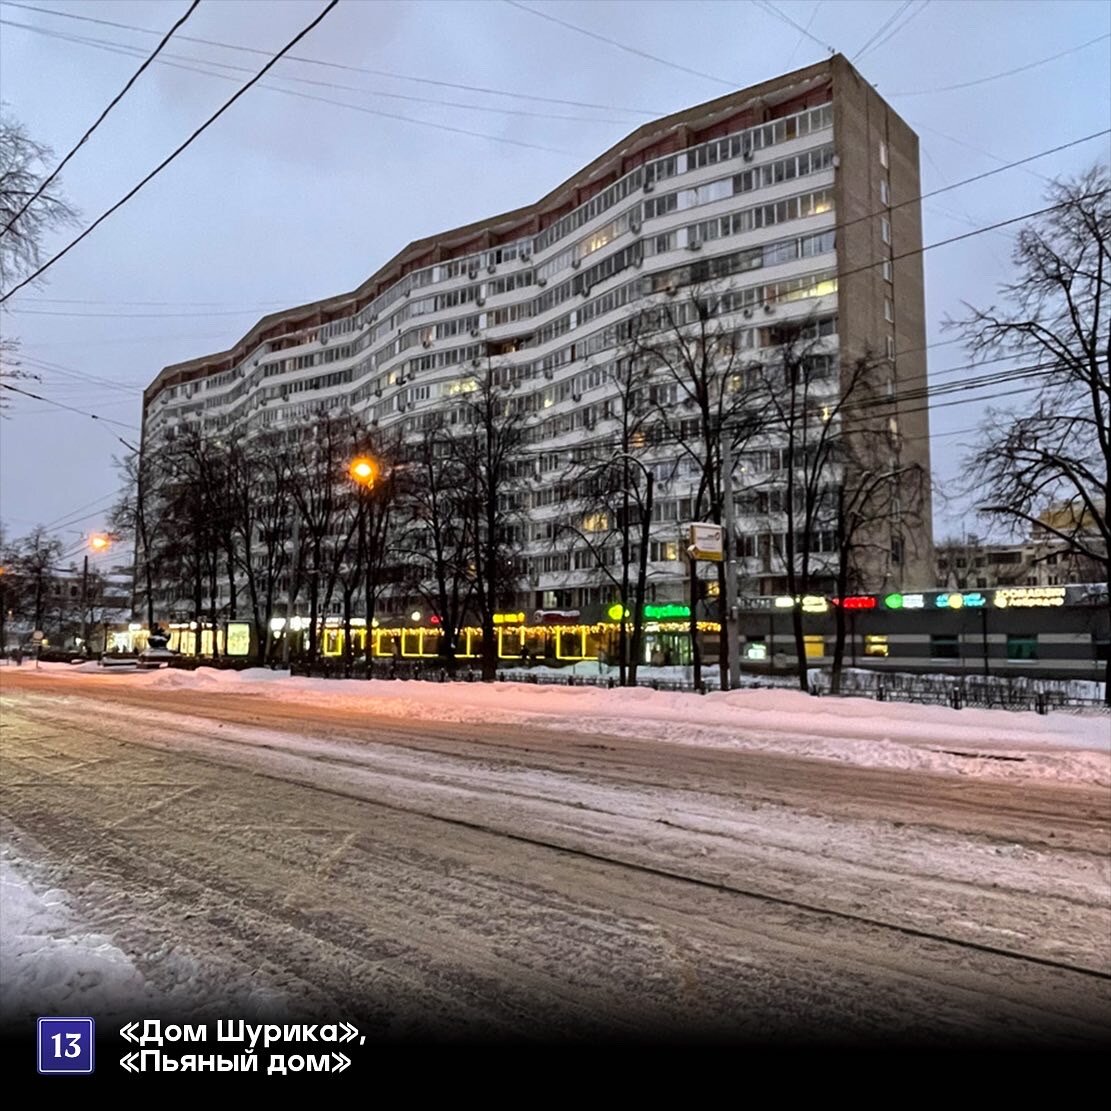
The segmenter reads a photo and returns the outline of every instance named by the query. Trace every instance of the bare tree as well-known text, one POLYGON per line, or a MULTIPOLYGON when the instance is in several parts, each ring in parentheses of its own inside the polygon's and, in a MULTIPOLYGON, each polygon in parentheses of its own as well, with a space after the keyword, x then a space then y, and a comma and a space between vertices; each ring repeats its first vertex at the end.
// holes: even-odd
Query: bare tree
MULTIPOLYGON (((633 316, 627 324, 627 351, 647 375, 645 387, 655 415, 651 440, 672 445, 695 483, 690 502, 690 520, 723 523, 726 496, 732 496, 734 473, 723 474, 723 438, 728 438, 729 456, 736 461, 743 447, 760 427, 762 416, 741 387, 745 338, 752 331, 727 324, 724 319, 741 307, 741 292, 696 282, 680 289, 692 275, 670 275, 659 302, 633 316)), ((726 625, 725 561, 717 566, 719 616, 721 623, 719 662, 723 689, 728 687, 729 646, 726 625)), ((697 625, 700 595, 696 563, 691 562, 690 630, 696 687, 701 683, 701 658, 697 625)))
POLYGON ((474 588, 473 597, 482 630, 482 679, 490 682, 496 677, 497 661, 494 615, 501 603, 515 595, 518 579, 515 551, 519 517, 521 480, 525 463, 523 453, 526 416, 522 399, 514 395, 508 371, 495 367, 489 358, 484 367, 475 373, 473 391, 461 395, 459 426, 448 440, 464 484, 461 508, 467 523, 474 588))
POLYGON ((132 453, 115 461, 123 483, 110 517, 111 531, 121 538, 129 539, 134 547, 136 589, 133 598, 133 609, 137 611, 140 593, 148 627, 153 626, 155 620, 156 582, 156 562, 161 540, 169 526, 167 515, 168 501, 159 483, 167 476, 163 460, 149 454, 132 453))
MULTIPOLYGON (((309 564, 302 572, 308 582, 310 631, 308 657, 310 665, 316 660, 319 648, 318 630, 322 609, 326 610, 336 583, 340 567, 357 533, 357 499, 352 498, 347 470, 352 457, 353 434, 357 434, 359 428, 348 413, 320 413, 301 425, 289 448, 292 481, 291 492, 298 511, 309 564)), ((295 596, 300 584, 292 583, 290 588, 295 596)))
POLYGON ((63 541, 49 533, 42 525, 35 527, 29 534, 10 545, 4 560, 6 604, 15 616, 29 617, 33 630, 43 629, 51 610, 58 569, 57 565, 63 554, 63 541))
MULTIPOLYGON (((603 409, 611 430, 603 445, 589 443, 576 451, 577 460, 570 477, 572 510, 557 521, 552 538, 554 543, 569 539, 588 555, 603 579, 612 589, 622 614, 618 621, 617 653, 619 685, 635 685, 642 643, 653 505, 654 471, 647 461, 648 432, 655 413, 642 360, 627 355, 611 363, 607 371, 611 388, 603 409), (628 617, 632 617, 631 637, 628 617)), ((549 457, 542 455, 536 465, 543 469, 549 457)), ((550 457, 555 465, 561 461, 558 454, 550 457)))
MULTIPOLYGON (((64 196, 57 178, 40 191, 54 157, 50 149, 32 139, 22 124, 0 111, 0 291, 5 291, 40 265, 42 238, 51 231, 75 223, 77 213, 64 196)), ((2 335, 0 339, 0 386, 9 387, 15 379, 38 377, 23 368, 18 357, 19 343, 13 335, 2 335)), ((8 389, 0 390, 0 411, 7 407, 8 389)))
POLYGON ((800 599, 813 591, 818 578, 824 584, 833 578, 837 547, 835 539, 840 502, 838 491, 839 468, 844 459, 843 421, 846 408, 858 400, 871 369, 868 359, 859 360, 847 373, 839 374, 836 356, 822 351, 820 331, 813 320, 776 326, 771 337, 777 342, 771 355, 747 368, 746 380, 758 397, 764 423, 760 442, 752 457, 754 471, 765 473, 758 503, 769 519, 782 525, 770 534, 783 568, 787 591, 797 601, 791 611, 800 690, 809 690, 804 618, 800 599))
MULTIPOLYGON (((1036 397, 1021 411, 993 410, 983 424, 980 447, 966 461, 981 493, 980 511, 1025 532, 1033 527, 1059 539, 1065 552, 1098 565, 1111 592, 1111 525, 1108 518, 1111 430, 1111 172, 1099 164, 1076 179, 1054 182, 1047 197, 1055 207, 1018 233, 1012 257, 1017 277, 1000 288, 1003 306, 970 310, 964 319, 948 323, 962 334, 975 361, 1008 357, 1018 362, 1014 375, 1036 383, 1036 397)), ((1106 697, 1111 705, 1111 656, 1106 673, 1106 697)))
POLYGON ((399 531, 397 545, 405 564, 407 585, 439 619, 441 665, 454 674, 459 634, 475 588, 471 557, 473 551, 466 478, 459 452, 453 450, 450 431, 442 424, 435 434, 421 437, 408 446, 405 457, 406 480, 401 498, 404 522, 399 531))

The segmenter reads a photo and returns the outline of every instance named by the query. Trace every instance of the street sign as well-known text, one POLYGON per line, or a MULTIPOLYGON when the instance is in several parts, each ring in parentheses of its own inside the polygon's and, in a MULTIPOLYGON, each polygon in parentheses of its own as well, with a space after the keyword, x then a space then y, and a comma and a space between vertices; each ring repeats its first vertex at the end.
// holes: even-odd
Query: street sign
POLYGON ((721 562, 723 558, 723 530, 721 526, 708 523, 692 523, 689 527, 689 543, 688 552, 693 560, 721 562))
POLYGON ((45 639, 43 630, 34 630, 32 634, 32 641, 37 644, 42 642, 45 639))

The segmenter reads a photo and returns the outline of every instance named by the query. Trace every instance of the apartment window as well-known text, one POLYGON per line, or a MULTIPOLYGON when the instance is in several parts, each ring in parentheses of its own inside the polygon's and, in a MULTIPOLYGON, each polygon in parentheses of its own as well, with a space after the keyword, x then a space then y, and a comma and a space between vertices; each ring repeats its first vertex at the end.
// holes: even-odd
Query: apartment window
POLYGON ((890 221, 884 216, 881 220, 881 236, 884 243, 889 245, 891 242, 891 228, 890 221))
POLYGON ((885 320, 892 323, 894 322, 894 316, 893 305, 891 299, 885 297, 884 302, 884 312, 885 320))
POLYGON ((886 179, 880 179, 880 191, 881 203, 886 206, 890 205, 889 188, 888 183, 886 179))
POLYGON ((885 259, 882 264, 882 275, 885 281, 889 283, 893 283, 893 271, 891 259, 885 259))
POLYGON ((864 655, 874 657, 889 657, 889 652, 888 636, 884 635, 880 635, 866 634, 864 638, 864 655))
POLYGON ((959 637, 954 634, 933 634, 930 638, 930 654, 932 659, 954 659, 959 658, 959 637))
POLYGON ((894 337, 888 334, 885 338, 885 342, 886 354, 888 359, 894 359, 896 354, 894 337))
POLYGON ((886 169, 889 165, 889 157, 888 146, 886 142, 881 140, 879 144, 879 159, 882 166, 886 169))
POLYGON ((1007 659, 1015 661, 1037 660, 1037 634, 1007 634, 1007 659))
POLYGON ((904 561, 905 552, 903 539, 897 537, 892 539, 891 550, 891 562, 896 565, 901 565, 904 561))

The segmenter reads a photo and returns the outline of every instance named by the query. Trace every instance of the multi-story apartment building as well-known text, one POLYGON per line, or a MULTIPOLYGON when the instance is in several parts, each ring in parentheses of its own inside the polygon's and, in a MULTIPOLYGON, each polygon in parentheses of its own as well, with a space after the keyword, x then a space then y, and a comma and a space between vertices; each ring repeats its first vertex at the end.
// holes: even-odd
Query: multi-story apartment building
MULTIPOLYGON (((647 305, 706 282, 731 291, 722 309, 747 359, 758 360, 775 346, 784 324, 804 324, 815 350, 825 353, 831 397, 851 364, 869 355, 874 389, 883 399, 892 460, 929 465, 918 138, 843 57, 836 57, 644 125, 532 205, 411 243, 353 291, 267 315, 229 350, 163 368, 144 394, 143 451, 156 454, 173 430, 191 424, 214 436, 250 436, 316 414, 348 409, 376 427, 419 437, 467 390, 475 368, 494 359, 511 373, 519 395, 531 394, 528 446, 547 461, 525 493, 520 609, 602 607, 608 595, 597 570, 565 544, 554 548, 542 523, 560 511, 553 493, 575 446, 611 437, 613 380, 606 368, 622 355, 619 325, 647 305)), ((751 497, 753 482, 765 490, 781 462, 772 428, 735 475, 739 569, 745 591, 782 592, 782 503, 751 497)), ((658 476, 650 570, 650 599, 663 602, 686 597, 688 572, 681 537, 696 480, 672 443, 644 456, 658 476)), ((878 591, 930 586, 934 576, 928 494, 912 511, 894 499, 890 519, 874 527, 861 579, 878 591)), ((810 545, 830 584, 831 548, 819 536, 810 545)))

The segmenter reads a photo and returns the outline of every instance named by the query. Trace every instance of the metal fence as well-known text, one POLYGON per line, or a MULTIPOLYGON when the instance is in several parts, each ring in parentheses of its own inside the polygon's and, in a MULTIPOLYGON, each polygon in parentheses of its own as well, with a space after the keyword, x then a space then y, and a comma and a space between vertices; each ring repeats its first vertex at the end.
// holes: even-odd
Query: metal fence
MULTIPOLYGON (((842 674, 840 695, 829 695, 830 672, 814 670, 810 674, 810 694, 821 697, 851 697, 922 704, 1035 712, 1088 712, 1111 713, 1102 698, 1080 692, 1074 682, 1024 678, 924 675, 849 670, 842 674)), ((466 664, 452 672, 435 661, 407 661, 355 662, 346 667, 342 660, 324 660, 313 665, 293 664, 292 674, 331 679, 481 683, 481 670, 466 664)), ((593 675, 576 674, 569 668, 564 671, 498 670, 495 680, 530 685, 549 685, 615 689, 618 685, 617 674, 593 675)), ((697 685, 685 677, 665 678, 654 676, 638 679, 637 687, 662 691, 704 694, 721 689, 714 674, 697 685)), ((258 665, 239 659, 200 659, 176 656, 169 666, 191 670, 201 666, 237 670, 258 665)), ((742 689, 798 689, 793 676, 774 680, 745 680, 742 689)))

